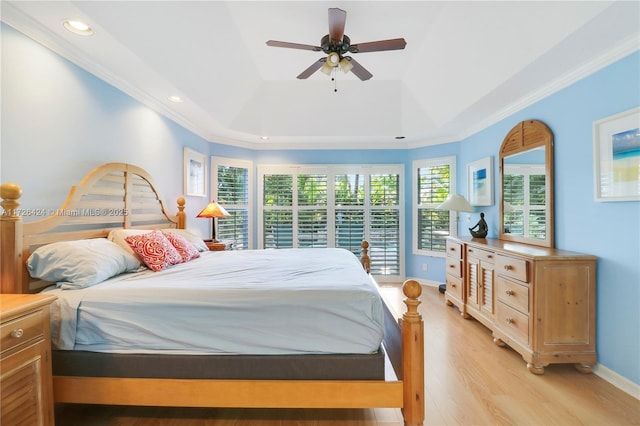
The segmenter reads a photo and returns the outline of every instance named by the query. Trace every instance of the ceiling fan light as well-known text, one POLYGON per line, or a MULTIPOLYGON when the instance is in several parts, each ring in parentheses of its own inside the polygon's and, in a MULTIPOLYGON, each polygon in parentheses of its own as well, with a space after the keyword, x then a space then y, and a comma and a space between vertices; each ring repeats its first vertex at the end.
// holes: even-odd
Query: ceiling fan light
POLYGON ((331 74, 333 71, 334 67, 332 66, 327 62, 325 62, 321 68, 320 70, 327 75, 331 75, 331 74))
POLYGON ((339 65, 340 59, 339 54, 335 52, 331 52, 327 57, 326 63, 330 65, 331 67, 335 67, 339 65))
POLYGON ((341 70, 346 74, 353 68, 353 65, 348 59, 344 58, 339 62, 341 70))

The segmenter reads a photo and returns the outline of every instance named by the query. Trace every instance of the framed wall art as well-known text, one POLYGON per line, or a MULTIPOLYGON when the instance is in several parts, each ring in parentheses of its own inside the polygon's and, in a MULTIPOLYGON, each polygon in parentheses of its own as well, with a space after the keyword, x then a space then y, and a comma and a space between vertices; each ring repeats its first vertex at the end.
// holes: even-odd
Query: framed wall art
POLYGON ((490 206, 494 204, 493 187, 493 157, 489 156, 468 164, 467 167, 467 179, 468 197, 469 203, 473 206, 490 206))
POLYGON ((640 199, 640 106, 627 111, 593 122, 594 165, 594 185, 595 201, 603 202, 610 201, 636 201, 640 199))
POLYGON ((193 196, 206 197, 207 167, 205 155, 189 148, 184 147, 184 191, 187 196, 193 196))

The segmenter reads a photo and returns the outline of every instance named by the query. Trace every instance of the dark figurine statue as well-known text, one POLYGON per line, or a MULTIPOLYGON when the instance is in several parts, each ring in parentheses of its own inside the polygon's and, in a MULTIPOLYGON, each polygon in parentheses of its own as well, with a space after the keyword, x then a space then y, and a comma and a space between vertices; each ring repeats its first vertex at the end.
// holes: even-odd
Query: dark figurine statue
POLYGON ((476 225, 469 229, 470 232, 473 238, 484 238, 487 236, 488 230, 488 226, 485 220, 484 219, 484 213, 480 213, 480 219, 476 225), (477 232, 475 229, 478 228, 477 232))

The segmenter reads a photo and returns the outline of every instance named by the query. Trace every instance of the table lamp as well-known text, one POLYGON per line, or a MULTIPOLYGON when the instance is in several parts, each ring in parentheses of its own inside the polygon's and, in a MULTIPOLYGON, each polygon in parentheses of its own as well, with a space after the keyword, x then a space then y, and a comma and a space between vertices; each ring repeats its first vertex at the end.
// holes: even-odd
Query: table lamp
MULTIPOLYGON (((470 204, 462 195, 456 194, 452 194, 441 204, 436 208, 443 210, 456 211, 456 227, 458 222, 458 212, 474 212, 473 208, 470 204)), ((445 293, 446 289, 446 284, 440 284, 439 287, 439 293, 445 293)))
POLYGON ((196 217, 201 218, 212 218, 212 242, 217 242, 215 232, 216 234, 215 219, 221 217, 230 216, 230 214, 221 206, 215 201, 210 202, 196 217))

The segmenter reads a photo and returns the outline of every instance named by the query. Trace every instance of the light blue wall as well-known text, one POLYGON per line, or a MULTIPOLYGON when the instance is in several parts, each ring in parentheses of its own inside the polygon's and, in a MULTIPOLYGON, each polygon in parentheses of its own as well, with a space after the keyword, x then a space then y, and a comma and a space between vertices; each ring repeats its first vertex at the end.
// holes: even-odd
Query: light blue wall
MULTIPOLYGON (((67 188, 77 183, 92 168, 109 161, 134 163, 149 171, 163 196, 170 202, 183 194, 182 149, 187 146, 210 155, 254 160, 255 164, 296 163, 404 163, 406 179, 406 276, 444 281, 444 263, 442 259, 411 255, 411 161, 418 159, 455 155, 458 159, 457 186, 459 193, 466 194, 466 164, 489 155, 494 156, 494 168, 497 173, 496 154, 505 135, 519 121, 532 118, 544 121, 555 135, 556 245, 560 248, 598 255, 598 350, 600 364, 636 383, 640 383, 640 214, 638 202, 598 203, 593 201, 592 122, 640 104, 640 52, 628 57, 460 142, 409 150, 339 151, 254 151, 208 142, 152 111, 118 90, 82 70, 2 23, 1 27, 2 81, 0 176, 2 182, 15 181, 23 186, 23 206, 29 208, 58 208, 67 196, 67 188), (428 263, 428 272, 422 272, 422 263, 428 263)), ((208 236, 208 223, 193 218, 208 200, 190 196, 187 202, 190 227, 208 236)), ((482 208, 491 229, 489 237, 496 237, 497 206, 482 208)), ((477 221, 478 214, 473 212, 470 225, 463 213, 459 227, 460 235, 468 235, 466 228, 477 221)))
MULTIPOLYGON (((177 212, 175 200, 183 194, 183 145, 204 152, 208 151, 210 143, 146 107, 122 92, 91 75, 6 25, 2 24, 1 42, 2 54, 2 81, 0 171, 1 182, 16 182, 23 188, 22 206, 31 208, 56 209, 62 205, 72 185, 77 184, 93 168, 107 162, 124 162, 136 164, 149 172, 155 179, 155 183, 172 210, 177 212)), ((187 197, 188 224, 205 235, 209 235, 208 222, 192 219, 206 204, 206 198, 187 197)), ((25 221, 34 220, 39 217, 25 217, 25 221)))

